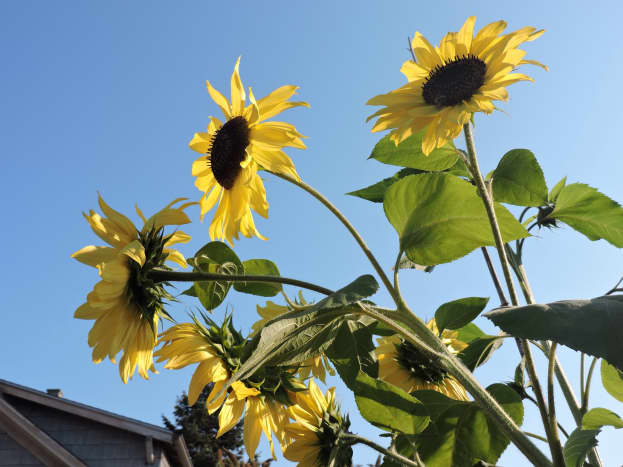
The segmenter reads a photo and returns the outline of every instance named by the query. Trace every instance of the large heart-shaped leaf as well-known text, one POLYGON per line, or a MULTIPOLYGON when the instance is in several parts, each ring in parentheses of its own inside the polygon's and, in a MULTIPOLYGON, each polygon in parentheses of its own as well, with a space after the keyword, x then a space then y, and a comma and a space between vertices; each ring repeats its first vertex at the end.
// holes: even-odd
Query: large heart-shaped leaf
POLYGON ((568 300, 544 304, 538 304, 516 307, 508 307, 496 309, 484 315, 506 332, 516 337, 538 340, 551 340, 585 353, 606 359, 619 370, 623 369, 623 343, 620 330, 623 329, 623 295, 610 295, 587 300, 568 300))
MULTIPOLYGON (((430 173, 405 177, 392 185, 386 192, 384 206, 386 216, 399 234, 401 247, 409 258, 417 264, 434 265, 451 261, 461 257, 478 247, 494 244, 492 232, 482 200, 478 195, 475 187, 466 181, 451 175, 440 173, 430 173)), ((506 208, 496 202, 495 209, 503 240, 507 242, 528 236, 528 233, 506 208)))
POLYGON ((493 179, 492 185, 493 191, 493 196, 496 201, 522 206, 532 206, 536 207, 545 205, 548 201, 548 191, 543 172, 532 152, 526 149, 513 149, 504 155, 492 175, 493 179))

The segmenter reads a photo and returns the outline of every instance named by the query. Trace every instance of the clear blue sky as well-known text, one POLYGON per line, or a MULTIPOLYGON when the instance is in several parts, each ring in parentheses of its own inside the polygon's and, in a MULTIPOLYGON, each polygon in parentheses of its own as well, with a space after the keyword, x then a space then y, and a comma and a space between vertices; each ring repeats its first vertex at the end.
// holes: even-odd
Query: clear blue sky
MULTIPOLYGON (((477 143, 484 172, 490 171, 509 148, 530 148, 540 160, 550 187, 562 177, 591 184, 618 201, 623 200, 620 178, 623 168, 620 146, 623 62, 621 29, 622 4, 615 0, 596 2, 458 2, 444 1, 242 2, 1 1, 0 45, 2 102, 0 112, 2 226, 0 240, 5 246, 1 273, 3 322, 0 332, 0 378, 39 389, 61 387, 68 398, 154 423, 171 412, 176 396, 186 389, 192 371, 163 371, 146 382, 137 376, 125 386, 111 362, 92 365, 86 339, 91 323, 71 318, 97 279, 95 271, 69 258, 71 253, 87 244, 101 244, 79 213, 97 206, 97 189, 113 208, 132 215, 134 203, 150 214, 178 196, 199 199, 189 168, 196 155, 186 146, 193 133, 207 126, 208 116, 221 114, 205 89, 205 79, 226 92, 235 60, 242 54, 241 77, 259 98, 282 84, 300 85, 299 98, 312 106, 288 111, 283 117, 307 136, 308 150, 289 150, 301 176, 335 202, 352 219, 388 271, 396 258, 397 238, 379 206, 343 194, 395 173, 393 168, 366 159, 379 136, 371 134, 364 118, 374 110, 364 105, 367 99, 405 83, 398 68, 408 58, 407 37, 419 29, 434 44, 449 30, 457 30, 469 15, 477 15, 477 28, 503 18, 512 30, 529 25, 548 30, 539 40, 525 45, 527 57, 548 64, 551 70, 529 69, 536 83, 518 83, 509 88, 511 98, 495 116, 477 116, 477 143)), ((316 201, 267 174, 270 220, 257 219, 258 229, 271 240, 245 239, 235 245, 240 258, 266 257, 276 261, 282 274, 337 288, 372 269, 345 231, 316 201)), ((538 301, 600 296, 623 275, 622 253, 604 241, 592 242, 566 227, 527 241, 526 264, 538 301)), ((498 303, 480 255, 472 254, 429 275, 406 271, 401 281, 408 300, 422 317, 430 318, 440 303, 466 296, 491 296, 491 307, 498 303)), ((478 375, 486 383, 512 379, 517 350, 507 343, 478 375)), ((256 316, 254 298, 232 293, 226 301, 239 327, 248 331, 256 316)), ((606 428, 600 447, 606 466, 620 461, 620 434, 606 428)), ((197 209, 187 230, 195 240, 181 250, 189 256, 208 240, 208 223, 199 224, 197 209)), ((375 436, 357 415, 350 393, 339 388, 344 407, 350 410, 355 430, 375 436)), ((621 414, 623 407, 595 385, 593 406, 606 406, 621 414)), ((566 350, 562 358, 577 392, 577 352, 566 350)), ((526 465, 511 447, 499 462, 507 467, 526 465)), ((529 431, 539 431, 536 411, 528 407, 529 431)), ((374 462, 368 450, 357 449, 356 463, 374 462)), ((194 302, 172 308, 180 320, 194 302)), ((569 411, 560 404, 561 421, 571 429, 569 411)), ((376 303, 390 305, 388 295, 379 292, 376 303)), ((492 333, 494 329, 482 318, 477 324, 492 333)), ((225 305, 214 313, 219 320, 225 305)))

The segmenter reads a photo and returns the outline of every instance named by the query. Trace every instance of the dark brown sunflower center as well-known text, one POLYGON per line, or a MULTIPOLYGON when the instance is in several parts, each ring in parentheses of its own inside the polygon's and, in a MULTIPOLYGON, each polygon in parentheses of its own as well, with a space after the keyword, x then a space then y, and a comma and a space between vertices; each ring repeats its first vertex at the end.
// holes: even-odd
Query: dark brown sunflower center
POLYGON ((245 150, 250 141, 249 135, 250 133, 248 123, 244 117, 238 116, 227 121, 215 134, 212 141, 210 163, 213 174, 217 182, 226 189, 231 189, 241 169, 240 163, 246 158, 245 150))
POLYGON ((486 67, 485 63, 474 55, 457 57, 441 66, 437 67, 431 71, 423 87, 422 92, 425 102, 431 105, 442 106, 453 106, 458 104, 465 100, 469 100, 479 89, 485 82, 486 67))
POLYGON ((408 341, 404 341, 396 346, 397 350, 397 363, 401 366, 415 377, 427 383, 441 384, 449 373, 435 361, 424 354, 408 341))

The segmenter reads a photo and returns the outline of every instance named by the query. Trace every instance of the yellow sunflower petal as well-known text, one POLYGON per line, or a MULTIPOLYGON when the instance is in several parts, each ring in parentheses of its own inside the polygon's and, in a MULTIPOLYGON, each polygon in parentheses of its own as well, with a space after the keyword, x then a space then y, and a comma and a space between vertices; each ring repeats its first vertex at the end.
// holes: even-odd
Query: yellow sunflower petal
POLYGON ((234 395, 234 393, 230 393, 222 407, 219 414, 219 429, 216 436, 218 438, 223 434, 231 429, 240 419, 245 406, 245 399, 238 400, 234 395))
POLYGON ((230 106, 229 102, 226 97, 222 95, 219 91, 214 88, 208 80, 206 80, 206 85, 211 96, 214 101, 219 107, 225 116, 227 120, 231 119, 232 115, 230 106))
POLYGON ((239 66, 241 57, 238 57, 232 74, 231 81, 231 116, 237 116, 241 115, 244 108, 244 104, 246 99, 245 93, 239 73, 239 66))
POLYGON ((103 262, 112 260, 118 255, 118 250, 109 247, 87 246, 72 254, 71 257, 83 263, 94 267, 103 262))

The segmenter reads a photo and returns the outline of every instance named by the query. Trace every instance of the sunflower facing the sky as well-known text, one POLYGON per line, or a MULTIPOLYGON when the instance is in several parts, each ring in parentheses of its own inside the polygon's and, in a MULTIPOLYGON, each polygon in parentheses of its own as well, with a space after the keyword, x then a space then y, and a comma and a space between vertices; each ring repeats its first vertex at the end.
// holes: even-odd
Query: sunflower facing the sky
POLYGON ((90 266, 97 268, 101 279, 87 296, 87 301, 76 310, 74 318, 96 320, 88 336, 88 345, 93 348, 92 359, 97 364, 107 357, 114 362, 117 354, 123 350, 123 355, 119 363, 119 372, 125 384, 133 375, 137 366, 140 375, 147 379, 149 370, 154 371, 152 355, 156 339, 159 318, 168 316, 163 307, 164 300, 171 298, 161 283, 156 283, 149 278, 148 272, 154 268, 167 269, 163 262, 172 261, 186 268, 186 261, 181 253, 168 247, 174 244, 189 241, 191 237, 180 231, 164 237, 163 227, 169 225, 182 225, 191 222, 183 210, 194 203, 187 203, 177 207, 172 207, 185 199, 177 199, 147 220, 137 206, 137 213, 145 223, 140 232, 128 217, 110 208, 98 194, 100 207, 105 218, 92 210, 84 216, 94 232, 110 246, 87 246, 74 253, 71 257, 90 266))
MULTIPOLYGON (((439 392, 452 399, 468 401, 469 399, 465 390, 461 384, 434 360, 425 355, 409 342, 396 335, 387 337, 380 338, 375 352, 378 358, 379 378, 410 393, 416 390, 433 390, 439 392)), ((452 353, 456 354, 468 345, 457 339, 457 331, 444 330, 441 336, 441 340, 452 353)), ((435 334, 439 334, 434 318, 426 324, 435 334)))
POLYGON ((200 201, 201 209, 201 218, 218 203, 217 208, 209 229, 211 239, 226 239, 229 243, 241 233, 247 237, 255 236, 265 239, 256 229, 251 212, 251 208, 266 219, 268 213, 268 204, 263 183, 257 172, 261 168, 293 177, 298 180, 298 175, 291 160, 282 150, 286 146, 305 149, 302 136, 293 125, 284 122, 264 121, 283 111, 296 106, 309 106, 304 102, 289 102, 290 97, 294 95, 298 87, 291 85, 282 86, 263 98, 256 100, 250 87, 248 95, 250 103, 246 104, 246 95, 239 73, 239 57, 231 78, 231 102, 207 81, 208 92, 224 114, 225 122, 211 116, 207 132, 196 132, 189 144, 190 148, 203 155, 193 163, 192 174, 196 177, 195 186, 204 193, 200 201))
POLYGON ((286 431, 293 439, 284 452, 284 458, 298 462, 298 467, 323 467, 329 465, 330 456, 335 447, 339 447, 334 465, 343 466, 352 465, 352 449, 349 444, 340 439, 340 434, 347 432, 350 425, 348 417, 343 416, 335 402, 335 388, 330 388, 324 396, 314 381, 310 379, 308 391, 296 393, 296 404, 289 408, 290 415, 295 421, 286 425, 286 431))
POLYGON ((289 444, 289 438, 284 429, 289 417, 287 408, 292 402, 291 398, 298 391, 304 390, 305 386, 294 378, 292 371, 282 367, 273 367, 260 370, 249 378, 235 382, 216 399, 214 399, 224 388, 228 380, 240 367, 247 341, 233 326, 230 315, 220 327, 204 314, 205 326, 193 317, 194 322, 178 324, 161 334, 159 343, 164 344, 154 354, 160 362, 166 360, 165 369, 178 369, 194 363, 199 363, 191 379, 188 392, 189 405, 195 404, 204 387, 210 383, 214 383, 213 389, 207 399, 207 407, 210 415, 220 409, 218 437, 236 425, 244 413, 243 437, 246 451, 250 458, 254 457, 262 431, 270 442, 272 455, 275 457, 273 434, 283 450, 289 444))
POLYGON ((474 112, 492 113, 496 109, 493 100, 508 100, 507 86, 519 81, 534 81, 530 76, 514 72, 517 67, 524 64, 538 65, 547 70, 545 66, 535 60, 524 60, 525 51, 516 48, 523 43, 533 41, 545 31, 527 27, 505 34, 506 22, 499 21, 488 24, 473 36, 475 16, 467 18, 460 31, 447 33, 437 47, 431 45, 421 33, 416 32, 411 45, 417 61, 409 60, 402 65, 401 72, 409 79, 407 84, 391 92, 373 97, 366 104, 385 106, 366 119, 378 118, 371 132, 393 129, 389 136, 397 145, 412 134, 425 130, 421 149, 426 155, 459 135, 464 124, 468 123, 474 112))

